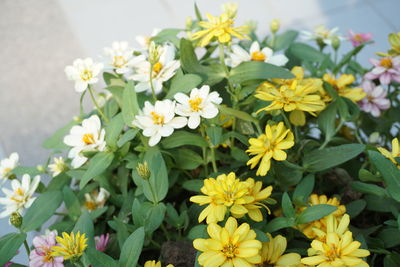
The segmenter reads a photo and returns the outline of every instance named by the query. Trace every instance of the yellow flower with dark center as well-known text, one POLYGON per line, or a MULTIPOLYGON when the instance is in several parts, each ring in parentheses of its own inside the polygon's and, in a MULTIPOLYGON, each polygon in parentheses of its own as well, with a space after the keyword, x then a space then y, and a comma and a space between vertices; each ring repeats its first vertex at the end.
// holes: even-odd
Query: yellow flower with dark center
MULTIPOLYGON (((322 195, 312 194, 309 198, 309 205, 312 206, 322 204, 326 204, 331 205, 337 207, 337 210, 330 214, 338 221, 340 221, 342 217, 346 212, 346 207, 340 203, 340 201, 335 197, 328 199, 326 195, 322 195)), ((309 223, 298 226, 298 229, 303 232, 304 235, 311 239, 318 238, 318 236, 315 231, 315 229, 326 232, 327 226, 327 217, 325 217, 315 221, 309 223)), ((301 212, 307 208, 302 206, 299 211, 301 212)))
POLYGON ((331 85, 332 85, 333 89, 336 90, 339 96, 345 97, 349 99, 354 102, 357 102, 363 99, 366 95, 362 88, 350 88, 349 86, 355 81, 355 77, 351 74, 344 74, 340 75, 336 80, 334 76, 333 76, 329 74, 324 74, 323 79, 325 81, 331 85))
POLYGON ((233 36, 240 39, 249 38, 245 35, 250 31, 247 26, 234 27, 234 23, 233 19, 229 17, 226 13, 224 13, 218 17, 215 17, 209 14, 207 14, 208 21, 199 21, 199 26, 205 29, 197 32, 192 35, 192 39, 195 40, 200 39, 199 44, 201 46, 205 46, 215 39, 220 43, 224 44, 230 42, 233 36))
POLYGON ((284 254, 287 246, 287 241, 285 237, 278 235, 274 238, 267 232, 268 239, 269 237, 269 242, 263 242, 261 252, 260 251, 263 266, 280 267, 298 267, 303 266, 300 261, 302 257, 296 253, 290 253, 284 254))
POLYGON ((292 132, 284 126, 283 122, 281 122, 272 126, 266 124, 265 130, 265 134, 260 135, 258 138, 250 138, 249 140, 250 146, 246 152, 253 156, 247 163, 247 165, 251 165, 250 168, 252 169, 258 165, 260 166, 257 170, 256 175, 265 176, 269 170, 271 166, 271 159, 282 161, 286 160, 287 154, 283 150, 291 148, 294 144, 294 136, 292 132))
POLYGON ((72 232, 70 235, 68 233, 64 232, 62 233, 62 237, 56 237, 56 239, 58 244, 59 245, 51 247, 53 251, 51 255, 54 256, 60 256, 64 257, 65 260, 72 259, 77 259, 82 256, 87 246, 87 239, 84 234, 81 235, 79 231, 76 234, 72 232))
POLYGON ((327 221, 328 222, 327 229, 324 240, 313 240, 310 249, 308 249, 308 257, 301 259, 301 262, 307 266, 341 267, 348 267, 352 266, 361 267, 366 267, 370 266, 361 258, 371 255, 369 251, 365 249, 360 249, 361 243, 357 241, 353 241, 352 233, 348 229, 349 221, 349 216, 346 214, 338 224, 333 215, 328 216, 327 221))
POLYGON ((229 208, 231 214, 237 217, 241 217, 249 211, 243 206, 254 201, 254 197, 248 195, 248 191, 247 184, 237 179, 235 173, 232 172, 227 175, 223 174, 219 175, 216 179, 212 178, 205 179, 201 191, 204 195, 191 196, 190 201, 196 203, 200 205, 208 205, 200 214, 198 219, 200 223, 207 217, 207 224, 222 221, 224 218, 228 208, 229 208))
POLYGON ((399 168, 400 168, 400 166, 395 159, 396 157, 400 157, 400 145, 397 137, 392 140, 392 150, 391 152, 386 149, 382 147, 379 147, 377 148, 379 152, 391 161, 399 168))
POLYGON ((261 211, 259 210, 263 207, 267 210, 269 214, 271 213, 269 208, 263 203, 267 201, 271 195, 273 188, 272 186, 269 186, 263 189, 262 188, 262 184, 261 180, 256 182, 253 178, 249 178, 245 181, 248 185, 248 194, 254 198, 254 201, 248 204, 245 204, 244 207, 248 210, 248 214, 251 219, 257 222, 261 221, 263 220, 263 216, 261 211))
POLYGON ((291 72, 297 77, 293 79, 273 79, 274 84, 269 82, 265 82, 258 87, 255 97, 264 101, 269 101, 272 103, 256 112, 278 110, 282 110, 286 112, 290 112, 290 122, 295 125, 305 125, 305 116, 304 112, 307 112, 314 116, 317 115, 314 113, 325 109, 325 103, 321 98, 319 92, 322 87, 322 82, 320 79, 310 78, 304 78, 304 70, 300 67, 294 67, 291 72))
POLYGON ((230 216, 223 228, 215 223, 208 224, 207 231, 210 237, 209 239, 195 239, 193 245, 196 249, 202 252, 198 258, 198 261, 201 266, 208 267, 230 266, 233 267, 253 267, 261 263, 261 257, 259 253, 262 246, 261 242, 256 239, 256 234, 254 230, 251 230, 249 224, 245 223, 241 224, 238 228, 237 220, 230 216))
MULTIPOLYGON (((144 267, 160 267, 162 266, 160 261, 157 261, 157 262, 154 260, 150 260, 145 262, 144 267)), ((175 267, 173 266, 175 265, 169 264, 165 267, 175 267)))

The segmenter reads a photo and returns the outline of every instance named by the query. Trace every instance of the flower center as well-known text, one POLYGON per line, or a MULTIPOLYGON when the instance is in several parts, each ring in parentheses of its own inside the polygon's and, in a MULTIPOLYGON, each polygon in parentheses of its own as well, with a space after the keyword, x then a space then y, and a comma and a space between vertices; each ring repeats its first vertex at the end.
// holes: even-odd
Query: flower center
POLYGON ((228 244, 223 247, 222 252, 226 258, 231 259, 235 257, 236 247, 237 249, 236 245, 232 244, 230 240, 230 242, 228 244))
POLYGON ((23 190, 20 188, 19 188, 15 191, 15 195, 16 194, 20 196, 23 196, 24 194, 23 190))
POLYGON ((380 65, 385 68, 388 69, 392 68, 393 64, 392 65, 392 60, 389 58, 382 58, 380 61, 380 65))
POLYGON ((161 125, 165 124, 164 123, 164 116, 162 115, 160 115, 154 112, 151 112, 151 114, 154 124, 161 125))
POLYGON ((362 34, 355 34, 353 38, 355 41, 362 42, 363 40, 362 36, 360 35, 362 34))
POLYGON ((91 201, 86 201, 85 203, 85 207, 90 211, 95 210, 97 208, 97 204, 95 202, 91 201))
POLYGON ((114 58, 113 65, 117 68, 122 68, 127 62, 123 56, 114 56, 114 58))
POLYGON ((325 256, 329 258, 329 260, 333 261, 338 258, 340 258, 340 252, 336 246, 337 245, 332 244, 329 248, 329 246, 325 244, 326 247, 325 256))
POLYGON ((12 169, 10 168, 5 168, 4 171, 5 176, 6 176, 10 173, 12 169))
POLYGON ((84 134, 82 138, 82 141, 87 145, 93 144, 95 143, 94 136, 91 134, 84 134))
POLYGON ((14 191, 14 196, 13 196, 9 199, 18 203, 22 203, 25 202, 24 193, 24 191, 20 188, 18 188, 18 189, 14 191))
POLYGON ((88 81, 88 80, 92 79, 93 75, 91 70, 86 69, 82 71, 80 76, 83 81, 88 81))
POLYGON ((203 99, 199 97, 195 97, 194 99, 190 99, 189 102, 191 109, 197 112, 203 109, 200 106, 203 100, 203 99))
POLYGON ((254 51, 256 52, 252 52, 251 56, 251 60, 256 61, 265 61, 266 57, 266 55, 260 51, 254 51))
POLYGON ((162 63, 158 62, 154 64, 153 67, 153 71, 154 73, 159 74, 163 67, 162 63))

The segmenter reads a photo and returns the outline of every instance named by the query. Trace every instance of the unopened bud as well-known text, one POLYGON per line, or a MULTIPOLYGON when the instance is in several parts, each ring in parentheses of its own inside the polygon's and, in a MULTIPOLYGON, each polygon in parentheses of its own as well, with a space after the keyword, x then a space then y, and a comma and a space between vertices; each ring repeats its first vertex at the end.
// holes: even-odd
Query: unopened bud
POLYGON ((11 225, 12 225, 17 228, 21 228, 19 227, 21 226, 23 221, 23 217, 17 212, 13 212, 10 217, 10 221, 11 225))
POLYGON ((136 170, 139 175, 142 179, 147 180, 150 178, 151 174, 151 172, 146 161, 143 163, 138 163, 136 170))
POLYGON ((161 47, 158 45, 157 45, 152 41, 149 46, 149 61, 151 65, 152 65, 156 64, 159 60, 161 52, 161 47))
POLYGON ((186 20, 185 22, 187 31, 188 30, 190 30, 192 28, 193 22, 192 18, 189 16, 185 18, 187 19, 186 20))
POLYGON ((333 49, 337 50, 340 46, 341 42, 338 36, 333 36, 332 39, 332 45, 333 49))
POLYGON ((245 22, 245 24, 248 28, 250 33, 251 32, 255 32, 257 29, 257 25, 258 27, 257 21, 253 20, 249 20, 245 22))
POLYGON ((41 165, 37 165, 36 168, 38 171, 43 172, 45 171, 44 167, 41 165))
POLYGON ((280 29, 280 21, 277 19, 273 19, 270 24, 270 28, 271 32, 275 33, 279 31, 278 30, 280 29))

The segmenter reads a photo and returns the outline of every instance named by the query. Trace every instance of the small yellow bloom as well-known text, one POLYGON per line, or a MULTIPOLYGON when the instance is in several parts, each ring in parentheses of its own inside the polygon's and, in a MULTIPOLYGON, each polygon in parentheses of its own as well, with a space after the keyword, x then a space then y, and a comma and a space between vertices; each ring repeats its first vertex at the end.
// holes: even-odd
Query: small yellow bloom
POLYGON ((230 266, 233 267, 253 267, 261 263, 261 257, 259 253, 262 246, 262 243, 256 239, 256 234, 254 230, 251 230, 249 224, 245 223, 241 224, 238 228, 237 220, 230 216, 223 228, 215 223, 208 224, 207 231, 210 237, 209 239, 195 239, 193 242, 193 246, 198 250, 202 252, 198 258, 198 261, 201 266, 208 267, 230 266))
POLYGON ((292 124, 301 126, 305 124, 305 116, 304 112, 307 112, 315 116, 315 112, 323 110, 325 107, 325 103, 321 98, 319 92, 322 87, 322 82, 320 79, 310 78, 304 79, 304 70, 300 67, 293 67, 292 72, 297 78, 284 80, 285 79, 273 79, 274 83, 265 82, 258 87, 255 97, 264 101, 268 101, 272 102, 268 106, 257 111, 258 112, 276 110, 282 110, 286 112, 291 112, 290 117, 289 118, 292 124))
POLYGON ((63 158, 64 157, 58 157, 60 158, 54 157, 53 160, 53 164, 49 164, 48 167, 50 171, 51 172, 53 177, 54 177, 67 170, 68 170, 68 167, 65 162, 63 158))
POLYGON ((261 211, 259 210, 263 207, 267 210, 269 214, 271 213, 270 209, 263 203, 267 201, 271 195, 273 188, 272 186, 269 186, 263 189, 262 188, 262 184, 261 180, 256 182, 253 178, 249 178, 245 181, 248 185, 248 194, 254 198, 254 201, 250 203, 244 205, 244 207, 248 210, 248 214, 251 219, 257 222, 259 222, 263 220, 263 216, 261 211))
POLYGON ((232 36, 236 37, 240 39, 248 38, 246 35, 249 31, 247 26, 234 27, 234 21, 230 18, 228 14, 224 13, 218 17, 215 17, 209 14, 207 14, 208 21, 199 21, 199 26, 205 29, 197 32, 192 35, 192 39, 195 40, 200 39, 199 46, 205 46, 209 44, 215 38, 218 42, 223 44, 231 41, 232 36))
POLYGON ((340 78, 335 79, 335 77, 329 74, 324 74, 323 79, 325 81, 331 85, 332 85, 333 89, 336 90, 339 96, 345 97, 349 99, 354 102, 357 102, 363 99, 366 95, 362 88, 350 88, 349 85, 350 85, 355 81, 355 77, 351 74, 343 74, 338 77, 340 78))
POLYGON ((278 161, 282 161, 286 160, 287 154, 283 150, 291 148, 294 144, 294 136, 292 132, 284 126, 283 122, 281 122, 276 125, 271 126, 266 124, 265 130, 265 134, 260 135, 258 138, 250 138, 249 140, 250 146, 246 152, 253 156, 247 163, 247 165, 250 165, 251 170, 259 164, 259 167, 255 175, 265 176, 269 170, 271 165, 271 160, 272 158, 278 161))
POLYGON ((298 253, 288 253, 283 255, 286 249, 287 245, 287 241, 285 237, 278 235, 274 238, 267 232, 268 239, 269 237, 269 242, 263 242, 262 244, 261 255, 263 266, 280 267, 298 267, 302 266, 301 261, 300 263, 301 257, 298 253))
POLYGON ((379 147, 377 148, 379 152, 391 161, 399 168, 400 168, 400 166, 395 159, 396 157, 400 157, 400 145, 397 137, 392 140, 392 150, 391 152, 386 149, 382 147, 379 147))
POLYGON ((51 255, 54 256, 60 256, 64 257, 65 260, 72 259, 77 259, 82 256, 87 246, 87 239, 84 234, 81 235, 79 231, 76 234, 72 232, 70 235, 68 233, 64 232, 62 234, 63 237, 56 237, 57 242, 59 246, 53 246, 52 249, 53 251, 51 255))
MULTIPOLYGON (((144 267, 160 267, 162 266, 160 261, 157 261, 157 262, 154 260, 150 260, 145 262, 144 267)), ((175 267, 173 266, 175 265, 169 264, 165 267, 175 267)))

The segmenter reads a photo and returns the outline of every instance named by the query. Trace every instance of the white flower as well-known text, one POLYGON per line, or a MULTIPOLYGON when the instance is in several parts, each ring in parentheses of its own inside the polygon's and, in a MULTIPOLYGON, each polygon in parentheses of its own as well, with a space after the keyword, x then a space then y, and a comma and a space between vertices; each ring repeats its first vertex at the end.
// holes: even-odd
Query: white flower
POLYGON ((249 53, 239 45, 232 45, 232 53, 228 53, 229 58, 226 59, 226 64, 232 67, 237 67, 240 63, 250 61, 259 61, 269 63, 278 66, 283 66, 288 62, 288 58, 283 54, 275 55, 272 49, 268 47, 265 47, 261 49, 259 44, 256 40, 251 45, 249 53))
POLYGON ((0 218, 6 217, 10 215, 14 212, 18 212, 21 213, 24 209, 29 208, 32 204, 36 197, 32 197, 40 182, 40 176, 35 176, 32 181, 30 176, 27 174, 22 175, 22 183, 16 179, 12 180, 11 183, 12 190, 5 188, 1 188, 6 197, 0 198, 0 204, 4 205, 5 209, 0 213, 0 218))
POLYGON ((148 60, 138 63, 135 67, 136 73, 129 78, 138 82, 135 87, 136 92, 141 92, 145 91, 152 94, 152 90, 150 82, 150 71, 152 74, 152 80, 155 94, 159 94, 162 90, 162 84, 174 76, 177 70, 180 66, 180 60, 174 60, 175 56, 175 49, 173 45, 167 43, 161 47, 161 51, 159 61, 154 64, 152 68, 150 63, 148 60))
POLYGON ((141 61, 145 60, 145 56, 141 55, 142 56, 134 56, 134 49, 129 46, 128 42, 113 42, 111 48, 108 47, 104 48, 104 53, 108 58, 107 65, 114 69, 116 73, 121 74, 126 74, 132 72, 132 67, 141 61))
POLYGON ((147 50, 149 47, 151 40, 151 38, 157 35, 161 30, 156 28, 154 28, 150 36, 142 36, 140 35, 135 38, 136 40, 144 50, 147 50))
POLYGON ((85 59, 76 59, 73 63, 73 65, 68 66, 65 68, 65 72, 68 79, 75 81, 75 90, 78 92, 82 92, 87 89, 88 85, 97 83, 98 79, 97 77, 103 68, 103 63, 94 63, 90 57, 85 59))
POLYGON ((49 168, 51 172, 53 177, 54 177, 65 171, 67 169, 67 165, 66 165, 64 160, 63 157, 58 157, 60 158, 54 157, 53 160, 53 164, 49 164, 48 167, 49 168))
POLYGON ((12 170, 18 165, 19 157, 19 155, 18 154, 14 152, 8 157, 10 158, 6 158, 0 161, 0 180, 4 181, 10 178, 12 170))
POLYGON ((189 97, 182 93, 177 93, 174 97, 178 103, 175 110, 176 114, 183 116, 188 117, 188 128, 194 129, 198 127, 201 121, 201 117, 208 119, 216 117, 219 111, 216 105, 221 103, 222 99, 217 92, 210 92, 210 87, 204 84, 200 89, 196 88, 192 89, 189 97))
POLYGON ((331 45, 332 43, 333 38, 336 37, 340 39, 340 40, 344 40, 346 38, 342 38, 344 37, 338 35, 337 33, 339 29, 340 28, 336 27, 332 29, 327 29, 325 25, 320 25, 316 27, 315 26, 314 32, 306 31, 301 31, 301 35, 304 40, 320 40, 327 45, 331 45))
POLYGON ((84 156, 83 156, 81 152, 88 151, 104 151, 106 144, 104 139, 105 135, 105 130, 101 128, 101 121, 97 115, 93 115, 87 119, 83 120, 81 126, 73 126, 70 131, 70 134, 64 137, 64 143, 69 146, 73 147, 69 152, 68 157, 73 159, 71 164, 73 168, 78 168, 84 164, 88 159, 84 156))
POLYGON ((100 191, 94 191, 91 193, 90 194, 88 193, 85 194, 85 206, 87 210, 92 211, 98 208, 99 208, 103 207, 107 199, 110 195, 110 194, 106 189, 102 188, 100 188, 100 191))
POLYGON ((140 114, 135 117, 133 124, 142 129, 144 136, 150 137, 149 142, 149 146, 154 146, 160 141, 161 137, 165 137, 169 136, 173 133, 174 129, 183 128, 187 123, 187 119, 183 117, 175 117, 175 102, 167 99, 162 101, 156 101, 154 107, 150 102, 146 101, 143 109, 140 114))

